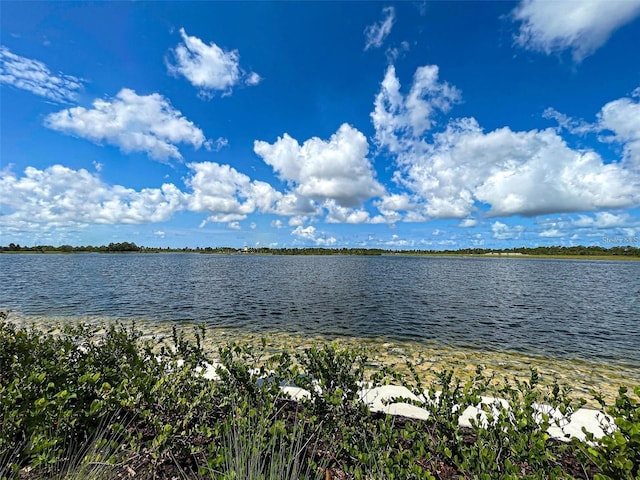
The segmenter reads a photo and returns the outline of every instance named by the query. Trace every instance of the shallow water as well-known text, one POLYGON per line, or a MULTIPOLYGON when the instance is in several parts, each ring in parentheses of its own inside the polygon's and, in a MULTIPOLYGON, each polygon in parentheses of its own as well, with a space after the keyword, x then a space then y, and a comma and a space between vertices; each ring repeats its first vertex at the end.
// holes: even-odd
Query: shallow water
POLYGON ((640 262, 632 262, 519 259, 448 258, 389 256, 380 257, 212 255, 185 254, 79 255, 16 255, 0 255, 0 309, 12 309, 15 318, 102 319, 135 319, 157 322, 205 322, 213 329, 233 329, 234 335, 276 333, 303 338, 343 338, 375 345, 387 342, 498 356, 503 353, 600 364, 632 373, 640 371, 640 262))
MULTIPOLYGON (((633 367, 575 360, 562 360, 541 356, 520 354, 513 352, 483 351, 477 349, 455 348, 434 343, 414 342, 398 342, 383 338, 328 337, 281 333, 256 333, 229 328, 206 327, 202 346, 210 362, 220 362, 219 349, 233 342, 251 346, 251 352, 263 363, 270 357, 285 351, 298 354, 311 347, 317 348, 329 343, 340 348, 361 349, 367 357, 366 372, 367 378, 385 367, 390 367, 410 381, 414 377, 407 365, 410 361, 415 373, 426 388, 433 382, 438 382, 437 374, 445 370, 453 370, 455 377, 463 382, 475 378, 477 367, 481 367, 484 375, 493 377, 492 385, 499 387, 507 381, 512 384, 515 379, 527 381, 533 367, 540 375, 540 381, 544 388, 548 388, 555 382, 569 388, 568 395, 572 398, 585 400, 588 406, 599 408, 591 392, 597 391, 609 404, 615 400, 619 387, 632 388, 640 383, 640 371, 633 367)), ((135 321, 135 328, 142 333, 142 340, 150 340, 157 348, 173 346, 172 335, 174 327, 188 339, 194 340, 193 328, 201 332, 200 326, 186 322, 145 322, 135 321)), ((54 334, 60 334, 62 324, 77 323, 68 318, 21 316, 10 315, 10 321, 29 328, 34 328, 54 334)), ((77 320, 78 323, 97 326, 95 341, 105 332, 104 327, 115 320, 95 317, 77 320)))

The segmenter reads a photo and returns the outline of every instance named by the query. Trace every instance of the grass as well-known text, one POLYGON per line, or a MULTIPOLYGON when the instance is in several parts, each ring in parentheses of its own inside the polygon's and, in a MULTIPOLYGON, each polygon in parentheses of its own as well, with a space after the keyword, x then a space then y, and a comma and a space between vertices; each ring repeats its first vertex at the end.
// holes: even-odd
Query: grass
POLYGON ((238 408, 238 414, 232 419, 228 431, 224 434, 225 460, 221 478, 249 480, 296 480, 304 478, 323 478, 320 468, 313 469, 305 460, 308 451, 313 451, 316 440, 315 432, 309 430, 301 419, 295 420, 288 428, 283 422, 259 416, 258 412, 250 409, 245 417, 243 408, 238 408))

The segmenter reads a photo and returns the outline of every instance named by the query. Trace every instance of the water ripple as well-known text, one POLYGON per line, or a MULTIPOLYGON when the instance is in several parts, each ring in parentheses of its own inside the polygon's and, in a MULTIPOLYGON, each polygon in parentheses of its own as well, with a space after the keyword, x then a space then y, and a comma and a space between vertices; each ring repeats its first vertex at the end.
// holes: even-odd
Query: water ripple
POLYGON ((204 321, 213 326, 241 328, 256 331, 281 331, 315 335, 343 335, 425 341, 490 350, 508 350, 566 358, 623 362, 640 367, 640 263, 504 259, 401 257, 312 257, 229 256, 186 254, 158 255, 86 255, 0 255, 0 309, 10 308, 24 315, 43 315, 61 317, 108 317, 165 320, 204 321))

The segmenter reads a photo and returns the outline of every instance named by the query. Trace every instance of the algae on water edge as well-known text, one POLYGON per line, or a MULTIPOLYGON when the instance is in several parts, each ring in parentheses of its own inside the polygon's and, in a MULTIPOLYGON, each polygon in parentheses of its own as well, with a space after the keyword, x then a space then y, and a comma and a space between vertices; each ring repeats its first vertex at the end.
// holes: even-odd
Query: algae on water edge
MULTIPOLYGON (((300 352, 311 347, 331 343, 343 348, 361 348, 365 350, 369 360, 367 364, 370 374, 386 366, 404 374, 410 373, 406 362, 411 363, 423 382, 427 383, 436 380, 436 373, 446 369, 454 369, 455 376, 463 382, 475 375, 477 366, 482 366, 486 375, 494 375, 497 383, 509 378, 528 379, 531 367, 535 367, 540 374, 543 384, 550 384, 556 381, 571 388, 570 397, 583 398, 592 404, 591 390, 599 391, 607 401, 614 401, 621 386, 632 388, 640 383, 640 370, 630 365, 609 364, 571 359, 562 359, 528 355, 509 351, 488 351, 480 349, 454 347, 433 342, 401 342, 383 338, 363 338, 339 336, 312 336, 295 333, 251 331, 207 326, 203 348, 212 361, 218 361, 218 348, 231 343, 249 344, 257 349, 262 348, 264 360, 285 350, 300 352)), ((132 321, 104 318, 78 318, 34 317, 11 315, 9 320, 23 326, 31 326, 54 333, 60 333, 60 325, 78 323, 101 327, 116 321, 129 325, 132 321)), ((157 322, 137 320, 134 327, 142 332, 142 339, 155 338, 158 346, 170 344, 174 327, 188 338, 193 338, 193 328, 196 324, 189 322, 157 322)))

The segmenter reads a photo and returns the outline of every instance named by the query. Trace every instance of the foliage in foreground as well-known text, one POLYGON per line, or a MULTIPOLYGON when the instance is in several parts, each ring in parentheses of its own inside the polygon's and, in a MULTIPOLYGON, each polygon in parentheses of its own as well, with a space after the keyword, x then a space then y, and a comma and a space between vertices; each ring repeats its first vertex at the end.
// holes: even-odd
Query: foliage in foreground
POLYGON ((419 377, 405 378, 386 370, 370 378, 365 378, 366 352, 338 349, 333 346, 315 347, 295 356, 287 352, 270 358, 247 346, 232 344, 220 348, 220 381, 210 381, 193 372, 208 360, 201 346, 207 331, 196 328, 193 342, 174 332, 171 348, 159 348, 157 339, 144 340, 134 325, 111 325, 100 331, 95 327, 65 327, 57 333, 17 327, 0 317, 0 478, 161 478, 262 479, 429 479, 474 478, 482 479, 559 478, 640 479, 640 386, 632 393, 622 389, 614 406, 601 405, 614 420, 618 430, 599 440, 589 437, 590 443, 552 441, 545 431, 555 420, 535 407, 543 402, 566 414, 574 408, 561 386, 542 387, 535 369, 527 381, 506 381, 497 389, 479 368, 475 378, 463 384, 450 371, 439 372, 435 384, 423 387, 419 377), (360 400, 359 392, 366 381, 374 385, 400 382, 426 401, 422 406, 430 412, 429 420, 417 421, 371 413, 360 400), (474 429, 458 428, 458 419, 467 406, 476 405, 489 390, 506 401, 492 404, 474 420, 474 429), (309 401, 294 402, 283 395, 280 386, 296 384, 312 392, 309 401))

